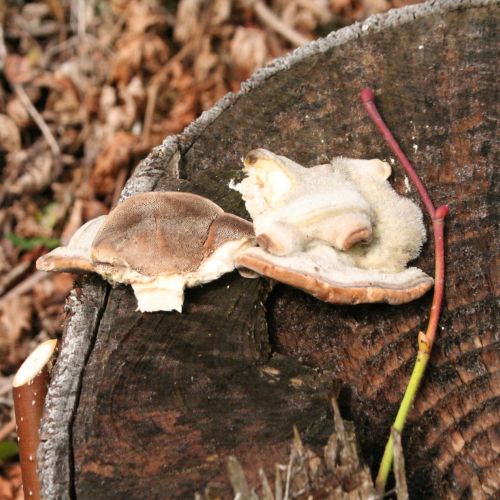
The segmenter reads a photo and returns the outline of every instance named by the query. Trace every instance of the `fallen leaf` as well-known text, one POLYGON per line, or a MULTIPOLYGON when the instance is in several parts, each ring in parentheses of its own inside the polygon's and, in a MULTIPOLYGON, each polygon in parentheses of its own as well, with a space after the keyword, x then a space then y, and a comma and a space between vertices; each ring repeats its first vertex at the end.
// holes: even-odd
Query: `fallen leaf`
POLYGON ((32 123, 32 119, 28 112, 26 108, 21 102, 17 96, 13 96, 7 103, 6 108, 7 115, 10 117, 19 128, 23 128, 28 127, 32 123))
POLYGON ((163 37, 152 33, 141 34, 133 33, 125 33, 117 42, 118 51, 113 60, 110 72, 110 79, 117 82, 122 85, 128 84, 133 76, 143 71, 152 74, 160 70, 167 61, 170 53, 169 48, 163 37))
POLYGON ((210 26, 219 26, 226 22, 230 21, 230 17, 232 8, 232 0, 214 0, 211 2, 210 21, 210 26))
POLYGON ((256 28, 248 28, 239 26, 236 30, 235 34, 231 42, 230 50, 231 54, 231 59, 237 70, 236 77, 243 79, 249 77, 257 68, 263 66, 268 59, 269 55, 266 43, 266 35, 263 30, 256 28))
POLYGON ((26 83, 32 80, 36 74, 36 72, 29 58, 26 56, 15 54, 7 54, 4 66, 4 73, 10 84, 21 84, 26 83))
POLYGON ((200 13, 202 2, 202 0, 181 0, 178 4, 177 9, 177 13, 174 31, 174 40, 183 44, 187 43, 191 40, 195 40, 201 37, 202 33, 200 22, 200 13))
POLYGON ((115 177, 121 168, 128 167, 134 151, 134 147, 138 140, 136 136, 127 132, 120 131, 115 134, 109 144, 102 153, 98 156, 92 173, 91 182, 96 193, 103 195, 112 192, 115 181, 115 177))
POLYGON ((0 365, 4 362, 6 358, 10 357, 13 350, 20 338, 22 333, 29 330, 31 326, 32 308, 32 297, 24 295, 11 298, 0 303, 0 365))
POLYGON ((42 280, 35 284, 33 288, 33 300, 34 306, 37 311, 41 312, 51 305, 63 303, 73 287, 74 275, 69 273, 55 273, 47 279, 42 280))
POLYGON ((20 133, 18 128, 16 124, 8 115, 0 114, 0 150, 8 153, 12 153, 20 150, 21 146, 21 142, 20 133))
POLYGON ((198 82, 203 82, 208 78, 211 72, 219 63, 219 57, 212 51, 211 44, 211 40, 209 36, 204 36, 200 42, 198 53, 193 65, 195 80, 198 82))
POLYGON ((16 168, 20 173, 17 179, 8 187, 8 191, 12 194, 19 195, 25 193, 33 193, 42 191, 51 183, 55 176, 54 161, 53 155, 44 140, 42 138, 28 149, 13 152, 8 155, 8 161, 12 168, 16 168))
POLYGON ((15 464, 11 464, 6 467, 4 473, 5 477, 0 476, 0 499, 5 500, 21 500, 24 498, 22 490, 22 478, 20 464, 16 462, 15 464))
POLYGON ((55 121, 61 125, 80 125, 84 120, 84 114, 82 105, 80 99, 78 88, 70 77, 65 75, 63 71, 58 71, 54 76, 51 86, 50 92, 45 105, 44 117, 51 116, 51 121, 55 121))

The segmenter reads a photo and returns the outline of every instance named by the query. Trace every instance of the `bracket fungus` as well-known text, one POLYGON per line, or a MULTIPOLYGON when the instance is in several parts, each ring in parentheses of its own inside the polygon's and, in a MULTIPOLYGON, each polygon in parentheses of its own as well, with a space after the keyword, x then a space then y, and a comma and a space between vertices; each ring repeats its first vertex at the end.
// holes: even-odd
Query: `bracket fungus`
POLYGON ((57 248, 37 260, 37 269, 46 271, 96 272, 110 282, 132 285, 140 311, 181 311, 184 297, 184 288, 209 282, 234 269, 234 256, 243 249, 255 244, 252 224, 234 215, 226 213, 219 206, 207 199, 191 193, 169 192, 151 192, 132 196, 116 207, 106 216, 101 216, 86 223, 73 236, 67 246, 57 248))
POLYGON ((379 160, 364 160, 336 158, 329 164, 305 168, 289 159, 260 148, 250 152, 243 161, 246 177, 239 183, 230 186, 242 194, 247 209, 253 220, 256 238, 260 248, 248 248, 236 257, 236 266, 302 289, 323 300, 333 303, 387 302, 391 304, 399 304, 413 300, 424 294, 433 284, 433 279, 417 268, 406 268, 407 263, 418 256, 426 237, 422 214, 417 205, 396 193, 387 180, 391 174, 391 166, 379 160))

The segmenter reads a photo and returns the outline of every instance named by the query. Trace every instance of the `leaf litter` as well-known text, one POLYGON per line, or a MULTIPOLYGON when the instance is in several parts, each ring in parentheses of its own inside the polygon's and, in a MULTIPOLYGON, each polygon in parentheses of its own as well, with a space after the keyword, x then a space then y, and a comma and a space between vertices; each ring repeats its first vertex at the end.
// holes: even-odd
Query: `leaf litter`
MULTIPOLYGON (((177 133, 228 92, 238 90, 242 81, 273 58, 286 54, 297 46, 372 14, 414 2, 406 0, 248 0, 121 0, 82 2, 52 0, 27 2, 5 2, 0 5, 0 239, 0 429, 6 428, 12 420, 12 402, 9 389, 12 376, 25 358, 41 341, 61 337, 64 319, 64 302, 74 280, 70 274, 44 275, 35 271, 35 259, 59 241, 66 241, 81 224, 108 211, 117 200, 124 184, 139 161, 168 135, 177 133)), ((22 498, 19 466, 11 460, 0 465, 0 498, 22 498)))

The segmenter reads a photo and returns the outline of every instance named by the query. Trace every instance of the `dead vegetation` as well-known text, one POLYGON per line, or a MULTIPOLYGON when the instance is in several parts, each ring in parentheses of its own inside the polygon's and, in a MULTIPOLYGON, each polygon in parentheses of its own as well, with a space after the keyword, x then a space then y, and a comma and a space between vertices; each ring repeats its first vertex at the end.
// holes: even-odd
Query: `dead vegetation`
POLYGON ((2 236, 0 243, 0 433, 4 447, 0 451, 4 474, 0 478, 0 499, 20 498, 20 473, 16 464, 6 462, 6 456, 15 455, 15 447, 7 446, 13 441, 11 385, 12 376, 26 356, 41 342, 61 335, 64 316, 63 305, 73 282, 72 275, 47 275, 34 271, 34 260, 49 249, 67 240, 81 224, 108 211, 117 201, 124 184, 138 161, 169 134, 177 133, 229 91, 237 91, 241 82, 260 66, 300 45, 371 14, 410 3, 405 0, 214 0, 143 0, 48 0, 35 2, 5 2, 0 5, 0 226, 2 236))

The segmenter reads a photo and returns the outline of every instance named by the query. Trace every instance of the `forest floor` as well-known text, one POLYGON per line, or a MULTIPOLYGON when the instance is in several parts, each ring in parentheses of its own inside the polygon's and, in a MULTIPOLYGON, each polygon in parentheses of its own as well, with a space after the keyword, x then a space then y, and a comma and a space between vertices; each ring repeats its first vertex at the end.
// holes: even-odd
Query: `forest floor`
POLYGON ((22 498, 11 390, 12 376, 29 353, 44 340, 61 337, 65 317, 64 304, 75 277, 69 274, 49 275, 35 270, 36 258, 67 240, 82 223, 107 212, 116 204, 124 184, 138 162, 167 136, 177 133, 227 93, 234 90, 259 67, 305 43, 374 14, 415 2, 404 0, 194 0, 49 0, 34 2, 9 1, 0 3, 0 231, 2 235, 0 242, 0 500, 22 498))

